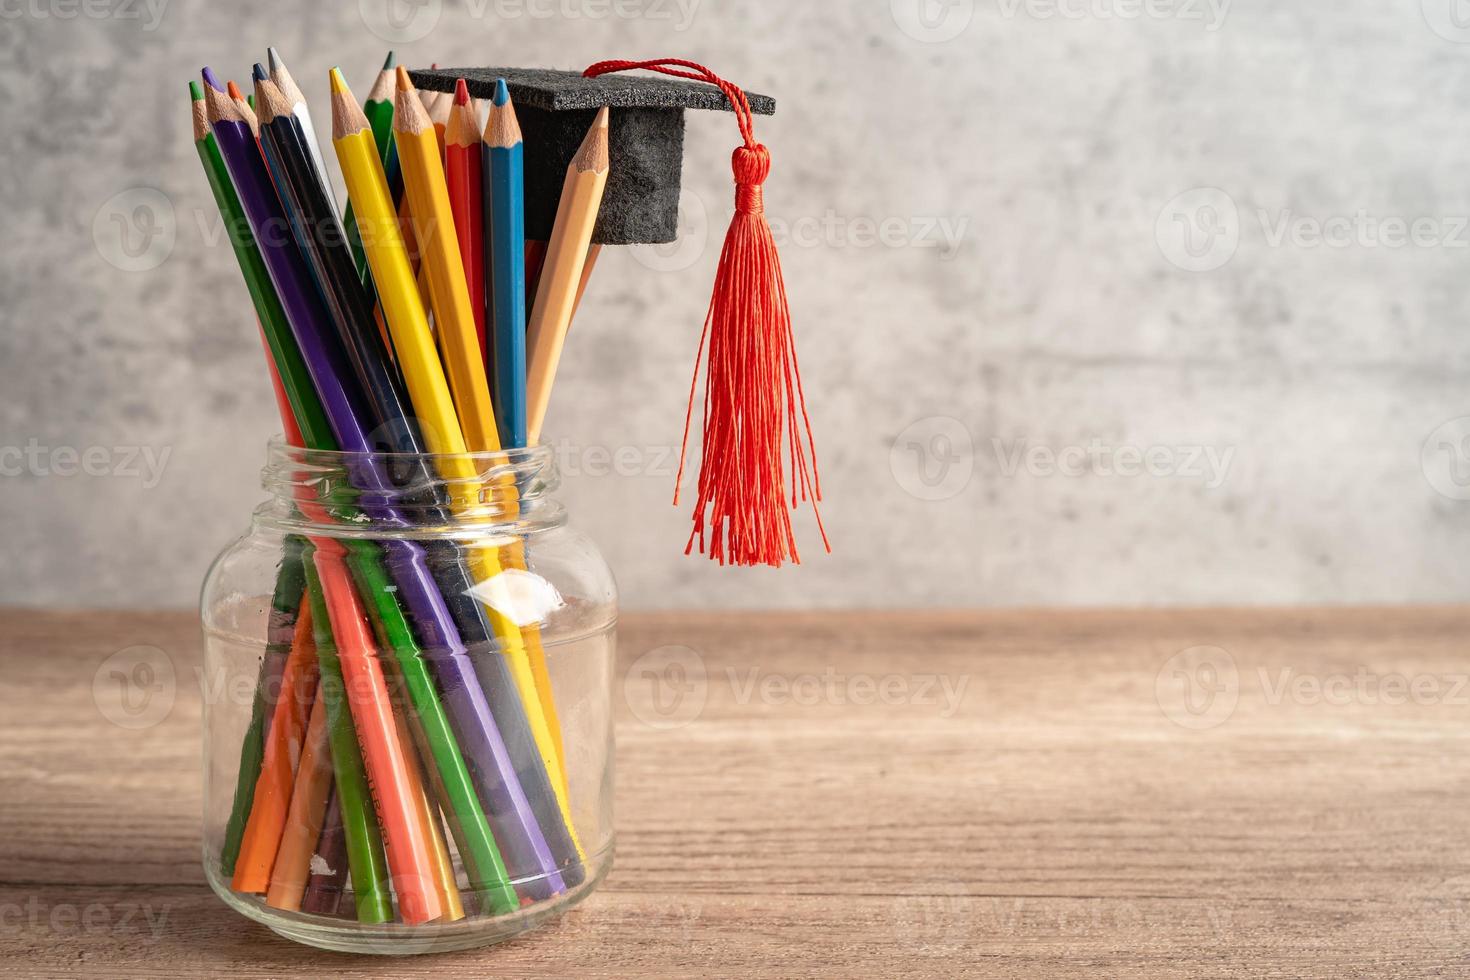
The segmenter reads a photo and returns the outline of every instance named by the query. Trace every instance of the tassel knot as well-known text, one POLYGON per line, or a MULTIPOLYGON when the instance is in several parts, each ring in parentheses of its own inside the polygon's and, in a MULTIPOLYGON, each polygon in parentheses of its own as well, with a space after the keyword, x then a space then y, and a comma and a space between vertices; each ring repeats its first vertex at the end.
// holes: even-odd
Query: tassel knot
POLYGON ((738 213, 758 214, 764 211, 762 186, 770 172, 770 155, 765 145, 756 143, 752 146, 739 146, 732 154, 732 168, 736 184, 735 206, 738 213))

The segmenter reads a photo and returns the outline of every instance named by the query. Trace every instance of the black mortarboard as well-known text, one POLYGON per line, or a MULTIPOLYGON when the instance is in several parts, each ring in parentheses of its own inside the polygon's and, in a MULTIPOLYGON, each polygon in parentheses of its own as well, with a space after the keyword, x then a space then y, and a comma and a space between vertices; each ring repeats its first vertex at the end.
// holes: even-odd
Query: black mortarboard
MULTIPOLYGON (((489 100, 493 95, 497 79, 505 79, 524 138, 525 229, 528 239, 543 240, 550 238, 567 166, 583 141, 599 107, 610 106, 609 173, 593 237, 595 244, 663 244, 676 239, 685 109, 734 110, 727 97, 715 86, 676 79, 607 74, 591 79, 571 70, 492 68, 445 68, 410 71, 414 84, 421 89, 453 92, 456 80, 463 77, 472 96, 489 100)), ((774 113, 774 98, 747 92, 750 112, 767 115, 774 113)))

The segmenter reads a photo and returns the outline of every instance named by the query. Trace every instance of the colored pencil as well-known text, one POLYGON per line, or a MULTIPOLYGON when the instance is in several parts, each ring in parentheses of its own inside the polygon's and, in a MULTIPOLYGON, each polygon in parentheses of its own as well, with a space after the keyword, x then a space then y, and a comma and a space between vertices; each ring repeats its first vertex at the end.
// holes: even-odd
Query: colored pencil
POLYGON ((520 127, 503 78, 497 84, 484 131, 484 227, 488 230, 489 244, 484 253, 485 275, 491 283, 490 297, 493 309, 490 314, 494 351, 494 406, 500 433, 506 446, 517 449, 527 445, 526 394, 526 345, 524 199, 523 142, 520 127))
MULTIPOLYGON (((419 92, 419 102, 433 127, 436 141, 442 158, 444 153, 448 118, 451 106, 451 97, 448 93, 434 90, 419 92)), ((431 63, 431 69, 438 69, 438 63, 431 63)))
POLYGON ((480 349, 480 361, 484 364, 487 350, 486 274, 483 244, 484 212, 482 205, 482 155, 476 103, 469 96, 464 80, 459 79, 445 130, 444 162, 447 192, 480 349))
POLYGON ((378 150, 380 159, 386 162, 392 142, 392 120, 393 114, 396 59, 394 53, 390 51, 363 104, 364 115, 368 118, 378 150))
MULTIPOLYGON (((365 228, 370 221, 376 233, 365 237, 366 252, 414 408, 424 423, 424 434, 431 453, 462 455, 468 450, 445 375, 436 351, 380 165, 373 150, 369 126, 338 72, 332 71, 334 144, 346 183, 365 228)), ((579 854, 559 760, 538 699, 518 626, 499 611, 489 607, 485 608, 509 668, 569 836, 579 854)), ((474 486, 479 474, 471 462, 452 456, 441 461, 443 476, 455 482, 450 508, 458 515, 479 506, 474 486)), ((494 552, 478 548, 471 557, 478 580, 491 580, 502 571, 494 552)))
POLYGON ((424 824, 408 769, 411 764, 399 742, 390 699, 385 694, 386 682, 366 616, 341 557, 318 548, 315 554, 347 695, 367 764, 385 840, 392 881, 402 921, 412 925, 439 919, 446 911, 435 886, 434 863, 428 829, 424 824))
POLYGON ((501 449, 472 310, 440 156, 436 150, 432 126, 404 67, 398 66, 394 132, 404 184, 423 265, 427 269, 436 331, 460 424, 470 452, 497 451, 501 449))
POLYGON ((569 165, 528 325, 528 436, 532 444, 538 443, 552 386, 608 175, 608 109, 599 110, 587 135, 569 165))
POLYGON ((298 616, 292 648, 281 677, 281 691, 266 740, 261 768, 248 821, 243 835, 231 885, 235 891, 262 893, 267 891, 291 800, 295 763, 302 753, 308 718, 318 678, 318 665, 308 609, 298 616))
MULTIPOLYGON (((424 787, 423 766, 431 765, 431 756, 420 726, 415 726, 421 738, 416 742, 404 717, 408 706, 406 696, 401 695, 393 700, 400 744, 410 763, 407 768, 412 794, 419 807, 422 821, 430 831, 430 851, 433 864, 435 889, 445 910, 443 917, 444 921, 459 921, 465 914, 452 863, 434 808, 424 787)), ((500 911, 512 911, 516 906, 510 905, 500 911)))
MULTIPOLYGON (((364 105, 364 110, 371 118, 381 118, 383 127, 391 140, 391 126, 393 74, 391 70, 395 62, 394 53, 390 50, 364 105), (387 97, 386 101, 381 97, 384 93, 387 97)), ((364 283, 372 294, 371 280, 367 273, 360 237, 350 201, 344 209, 342 222, 354 263, 364 283)), ((387 151, 380 142, 380 153, 387 151)))
POLYGON ((321 830, 332 780, 332 768, 324 703, 313 695, 310 717, 293 785, 290 805, 266 894, 266 905, 287 910, 299 910, 310 874, 311 858, 321 830))
POLYGON ((571 316, 573 320, 581 303, 591 275, 594 269, 602 247, 600 244, 594 243, 589 246, 575 295, 571 316))
POLYGON ((526 295, 527 314, 528 318, 532 309, 537 288, 545 257, 547 242, 540 240, 526 240, 525 245, 525 257, 527 286, 526 295))
POLYGON ((329 787, 328 802, 317 843, 310 860, 311 873, 300 906, 302 911, 314 914, 333 916, 338 914, 347 878, 347 847, 340 798, 334 777, 329 787))
POLYGON ((331 188, 330 179, 306 100, 274 46, 267 51, 270 70, 270 80, 282 93, 289 107, 289 114, 295 116, 305 135, 311 157, 319 178, 336 207, 331 188))

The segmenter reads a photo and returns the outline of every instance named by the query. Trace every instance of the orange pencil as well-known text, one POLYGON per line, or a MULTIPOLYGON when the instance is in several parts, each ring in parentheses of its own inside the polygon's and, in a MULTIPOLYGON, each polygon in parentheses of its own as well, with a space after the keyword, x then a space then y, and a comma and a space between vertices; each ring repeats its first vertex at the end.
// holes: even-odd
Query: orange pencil
POLYGON ((294 911, 299 910, 310 874, 310 863, 320 833, 333 773, 329 747, 325 706, 319 698, 313 705, 304 745, 294 784, 286 823, 271 876, 265 902, 271 907, 294 911))
POLYGON ((304 606, 297 620, 292 648, 281 675, 281 688, 267 737, 249 819, 244 832, 231 887, 239 892, 262 893, 267 891, 291 800, 296 760, 301 756, 310 711, 318 678, 318 668, 309 607, 304 606))
POLYGON ((431 802, 421 778, 418 760, 427 757, 418 752, 403 711, 412 710, 400 683, 395 683, 394 713, 398 728, 398 737, 406 757, 411 761, 408 770, 411 787, 422 820, 429 835, 434 866, 436 890, 446 910, 443 917, 445 921, 459 921, 465 914, 453 867, 444 836, 440 828, 437 809, 431 802))
POLYGON ((438 892, 431 837, 415 798, 409 768, 417 763, 405 755, 399 739, 387 685, 371 631, 343 559, 344 548, 330 538, 319 541, 315 557, 338 650, 350 710, 354 720, 382 830, 393 891, 397 897, 401 919, 411 925, 439 919, 446 910, 438 892))

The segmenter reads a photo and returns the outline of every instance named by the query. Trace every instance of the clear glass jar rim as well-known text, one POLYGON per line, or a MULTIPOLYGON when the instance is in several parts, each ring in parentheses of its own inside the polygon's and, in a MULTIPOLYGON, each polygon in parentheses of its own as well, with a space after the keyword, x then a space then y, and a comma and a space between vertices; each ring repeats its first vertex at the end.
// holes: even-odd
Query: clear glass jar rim
POLYGON ((564 511, 546 496, 560 485, 555 448, 549 445, 461 454, 369 453, 305 448, 289 444, 279 434, 268 441, 266 464, 261 473, 262 486, 273 499, 257 511, 257 519, 299 532, 354 536, 393 535, 433 536, 475 534, 513 525, 521 530, 561 523, 564 511))
POLYGON ((281 433, 267 440, 268 464, 284 463, 292 466, 313 465, 345 468, 370 459, 386 465, 423 461, 434 464, 470 461, 483 471, 506 466, 516 467, 529 466, 539 469, 555 462, 557 448, 545 443, 530 447, 459 453, 427 453, 361 452, 307 448, 288 443, 281 433))

